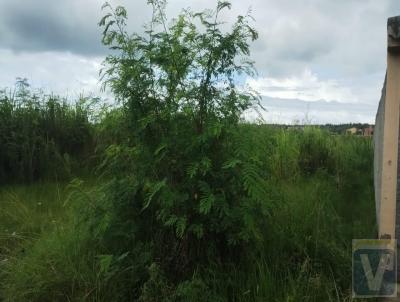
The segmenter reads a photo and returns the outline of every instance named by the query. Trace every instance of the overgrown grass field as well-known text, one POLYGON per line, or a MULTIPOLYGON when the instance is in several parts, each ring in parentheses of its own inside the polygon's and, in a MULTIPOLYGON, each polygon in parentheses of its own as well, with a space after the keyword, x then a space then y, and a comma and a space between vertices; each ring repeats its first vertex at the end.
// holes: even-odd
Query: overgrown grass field
MULTIPOLYGON (((258 250, 247 250, 251 255, 252 262, 239 261, 238 266, 227 266, 221 271, 221 263, 213 263, 214 268, 207 272, 207 280, 215 278, 209 293, 236 301, 339 301, 350 300, 351 271, 351 238, 372 238, 375 234, 375 224, 372 181, 372 150, 370 138, 335 135, 312 127, 301 130, 284 130, 267 126, 241 125, 241 131, 247 135, 246 140, 258 141, 252 152, 261 154, 268 181, 268 191, 273 202, 274 209, 268 217, 261 234, 263 243, 258 250)), ((122 270, 134 269, 123 263, 128 259, 109 258, 109 250, 96 243, 90 230, 79 221, 82 211, 91 211, 99 197, 97 187, 101 188, 105 180, 91 181, 80 181, 53 183, 46 181, 25 185, 3 185, 0 190, 1 214, 0 224, 2 297, 6 301, 110 301, 124 296, 119 287, 132 284, 122 270)), ((153 289, 160 302, 172 289, 161 276, 155 275, 153 289)), ((132 259, 133 262, 145 262, 147 259, 132 259)), ((196 296, 196 284, 190 293, 196 296)), ((157 272, 149 272, 150 277, 157 272)), ((135 290, 129 287, 124 290, 135 290)))

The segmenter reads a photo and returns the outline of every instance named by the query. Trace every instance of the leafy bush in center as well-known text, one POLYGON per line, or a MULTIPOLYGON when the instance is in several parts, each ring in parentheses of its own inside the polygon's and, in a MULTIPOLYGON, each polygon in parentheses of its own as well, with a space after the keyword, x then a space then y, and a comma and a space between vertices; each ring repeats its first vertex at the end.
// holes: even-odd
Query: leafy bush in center
POLYGON ((110 10, 99 23, 104 27, 103 42, 115 52, 106 58, 102 74, 105 85, 109 87, 121 103, 127 118, 130 143, 110 146, 103 164, 105 172, 113 176, 115 183, 124 183, 125 194, 121 192, 121 187, 115 184, 115 191, 109 195, 119 204, 113 209, 121 213, 117 217, 127 222, 135 220, 135 239, 152 245, 152 262, 157 263, 170 280, 177 282, 191 278, 196 270, 204 266, 238 263, 254 246, 261 243, 261 226, 268 212, 268 192, 260 158, 253 156, 252 147, 239 135, 238 126, 242 112, 259 103, 257 95, 242 87, 238 88, 236 82, 242 73, 251 74, 255 71, 249 58, 249 41, 257 39, 257 33, 250 25, 250 16, 239 16, 230 31, 223 32, 218 17, 221 11, 230 7, 229 2, 219 2, 215 10, 198 13, 185 11, 168 25, 165 17, 163 1, 149 1, 153 8, 153 16, 145 35, 128 34, 125 29, 127 15, 124 8, 118 6, 114 11, 108 3, 104 7, 110 10))

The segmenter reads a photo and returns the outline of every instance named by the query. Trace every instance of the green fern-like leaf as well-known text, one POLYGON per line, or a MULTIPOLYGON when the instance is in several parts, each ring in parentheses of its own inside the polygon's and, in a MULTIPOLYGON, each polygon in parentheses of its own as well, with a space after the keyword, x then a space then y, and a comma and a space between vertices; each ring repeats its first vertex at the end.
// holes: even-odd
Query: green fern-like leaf
POLYGON ((186 217, 179 217, 176 223, 176 235, 180 238, 182 238, 185 232, 187 225, 187 221, 186 217))
POLYGON ((225 8, 231 9, 231 3, 227 1, 219 1, 217 6, 217 10, 220 11, 224 9, 225 8))
POLYGON ((202 214, 208 214, 210 211, 215 202, 215 197, 207 183, 201 181, 200 183, 199 181, 199 188, 201 193, 200 198, 199 212, 202 214))
POLYGON ((109 270, 111 266, 113 258, 113 255, 109 254, 105 255, 98 255, 100 268, 100 273, 106 274, 109 270))
POLYGON ((244 165, 243 170, 243 181, 244 187, 248 193, 250 197, 251 197, 255 200, 260 201, 264 200, 267 193, 266 189, 266 185, 264 180, 259 173, 259 169, 255 164, 251 163, 248 163, 244 165))
POLYGON ((238 159, 232 159, 228 161, 223 164, 222 168, 225 169, 233 168, 237 166, 237 165, 242 163, 242 161, 238 159))
POLYGON ((158 182, 153 185, 150 190, 147 194, 146 197, 146 201, 142 209, 143 210, 144 210, 148 207, 155 196, 162 188, 166 186, 166 179, 163 180, 158 182))
POLYGON ((194 178, 197 173, 198 169, 198 163, 192 163, 192 165, 191 163, 187 169, 187 173, 190 178, 194 178))

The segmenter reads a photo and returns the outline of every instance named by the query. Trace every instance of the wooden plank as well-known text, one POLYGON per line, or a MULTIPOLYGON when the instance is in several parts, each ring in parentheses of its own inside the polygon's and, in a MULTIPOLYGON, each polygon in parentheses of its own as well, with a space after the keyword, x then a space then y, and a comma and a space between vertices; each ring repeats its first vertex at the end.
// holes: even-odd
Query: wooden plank
POLYGON ((380 203, 379 210, 379 238, 395 238, 396 218, 396 202, 397 180, 398 154, 399 124, 400 96, 400 45, 399 41, 400 25, 400 17, 397 17, 388 19, 388 42, 387 71, 383 129, 383 137, 381 177, 380 203))

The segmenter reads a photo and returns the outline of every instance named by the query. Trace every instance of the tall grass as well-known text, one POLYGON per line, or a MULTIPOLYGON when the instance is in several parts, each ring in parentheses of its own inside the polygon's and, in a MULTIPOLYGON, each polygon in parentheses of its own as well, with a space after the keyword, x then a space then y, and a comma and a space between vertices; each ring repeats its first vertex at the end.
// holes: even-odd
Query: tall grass
POLYGON ((351 301, 351 238, 373 238, 375 230, 372 178, 372 145, 368 138, 340 136, 315 128, 306 128, 302 130, 282 130, 266 126, 242 125, 243 141, 250 145, 254 156, 262 156, 268 193, 264 202, 275 204, 265 225, 258 247, 246 251, 247 256, 234 262, 216 260, 206 268, 199 266, 196 273, 183 282, 175 281, 151 259, 155 243, 141 241, 137 238, 135 220, 128 221, 130 205, 121 204, 129 193, 129 180, 87 186, 75 181, 69 188, 70 195, 60 187, 46 188, 46 196, 23 200, 24 192, 39 192, 38 187, 19 188, 17 192, 7 189, 0 195, 7 205, 0 224, 12 236, 13 225, 17 234, 30 234, 28 240, 19 239, 17 243, 3 242, 9 249, 1 251, 8 259, 0 267, 1 297, 6 301, 230 301, 351 301), (43 205, 46 210, 37 210, 37 204, 40 199, 47 200, 43 205), (49 221, 61 216, 60 222, 53 224, 49 221), (14 207, 15 195, 19 201, 14 207), (113 198, 106 192, 113 192, 113 198))
MULTIPOLYGON (((2 208, 0 230, 0 284, 9 284, 1 289, 0 297, 8 301, 65 301, 78 296, 80 300, 86 296, 96 297, 101 291, 98 287, 102 274, 97 263, 96 245, 90 237, 88 226, 82 223, 82 217, 76 214, 85 206, 77 204, 88 201, 80 194, 80 198, 71 200, 72 196, 76 196, 76 183, 82 183, 74 181, 70 184, 42 182, 28 185, 15 185, 3 186, 0 191, 0 203, 2 208), (25 288, 22 292, 21 287, 25 288)), ((91 196, 95 196, 95 190, 91 189, 94 185, 90 183, 85 183, 85 190, 91 191, 91 196)), ((107 296, 104 292, 103 297, 107 296)))
POLYGON ((75 103, 71 103, 66 100, 54 95, 46 95, 41 92, 36 92, 30 89, 26 80, 20 80, 14 89, 0 91, 0 183, 5 183, 27 181, 32 181, 45 178, 50 179, 65 178, 79 165, 74 165, 74 161, 78 160, 82 161, 90 154, 93 147, 92 128, 88 106, 88 99, 82 97, 75 103))

